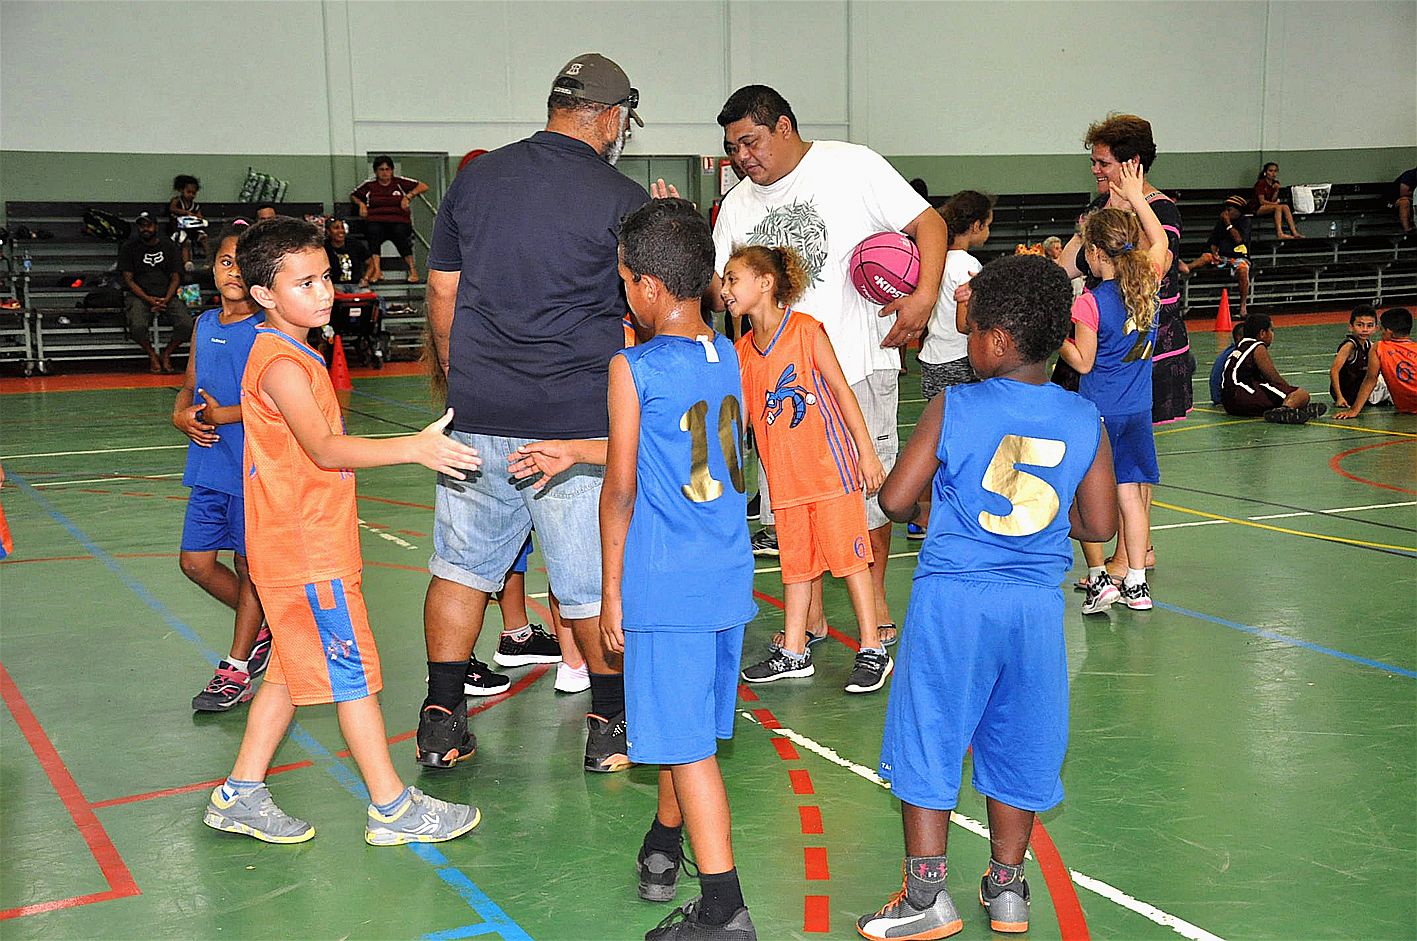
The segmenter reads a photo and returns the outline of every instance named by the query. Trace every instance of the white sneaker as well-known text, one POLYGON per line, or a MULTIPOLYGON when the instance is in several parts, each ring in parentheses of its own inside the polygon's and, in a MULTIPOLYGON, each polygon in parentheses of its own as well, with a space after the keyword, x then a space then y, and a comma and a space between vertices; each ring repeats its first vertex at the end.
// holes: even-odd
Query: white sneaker
POLYGON ((554 687, 557 692, 568 693, 579 693, 588 690, 590 686, 588 667, 584 664, 577 668, 570 667, 563 662, 558 663, 554 687))

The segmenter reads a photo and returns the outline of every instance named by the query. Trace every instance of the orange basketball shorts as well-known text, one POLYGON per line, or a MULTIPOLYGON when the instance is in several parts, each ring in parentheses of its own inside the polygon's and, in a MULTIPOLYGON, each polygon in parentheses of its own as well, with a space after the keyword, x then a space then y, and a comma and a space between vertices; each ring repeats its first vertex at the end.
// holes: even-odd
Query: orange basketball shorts
POLYGON ((256 586, 273 639, 273 647, 265 682, 287 685, 292 702, 298 706, 352 701, 364 698, 383 689, 380 661, 361 591, 361 576, 357 573, 349 577, 294 586, 256 586))
POLYGON ((873 560, 869 537, 864 496, 858 491, 815 502, 774 510, 779 546, 782 581, 787 584, 809 581, 827 571, 839 578, 865 570, 873 560))

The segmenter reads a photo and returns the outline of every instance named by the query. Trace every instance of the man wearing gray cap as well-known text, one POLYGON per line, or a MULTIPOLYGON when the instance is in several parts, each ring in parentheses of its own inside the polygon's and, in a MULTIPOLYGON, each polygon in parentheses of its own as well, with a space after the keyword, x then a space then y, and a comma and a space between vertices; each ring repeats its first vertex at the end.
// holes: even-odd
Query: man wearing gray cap
MULTIPOLYGON (((430 768, 447 768, 474 753, 475 739, 467 725, 465 696, 504 692, 510 682, 473 656, 490 594, 500 590, 533 525, 562 611, 587 659, 592 699, 585 769, 604 773, 628 767, 620 663, 607 661, 599 635, 601 557, 597 513, 604 467, 576 463, 539 490, 510 479, 508 457, 523 444, 544 439, 602 439, 608 436, 608 361, 623 344, 622 320, 626 307, 617 271, 617 233, 621 219, 650 198, 643 188, 611 167, 622 151, 640 97, 618 65, 600 54, 579 55, 560 70, 549 92, 547 129, 481 156, 458 175, 439 208, 428 260, 427 304, 434 348, 447 378, 449 406, 455 411, 451 435, 481 453, 483 466, 464 483, 440 476, 437 487, 431 577, 424 608, 429 684, 417 735, 417 761, 430 768)), ((559 661, 558 644, 544 632, 505 624, 496 659, 513 664, 559 661)))

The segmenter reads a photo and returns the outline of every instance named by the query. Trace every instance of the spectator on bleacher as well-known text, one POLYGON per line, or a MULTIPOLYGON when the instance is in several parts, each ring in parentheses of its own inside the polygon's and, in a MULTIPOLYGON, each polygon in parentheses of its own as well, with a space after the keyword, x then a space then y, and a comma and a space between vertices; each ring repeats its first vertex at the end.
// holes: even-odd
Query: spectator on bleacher
POLYGON ((201 207, 197 202, 197 195, 200 189, 200 180, 194 176, 180 173, 174 178, 172 187, 174 191, 168 205, 168 232, 174 242, 182 246, 184 268, 191 270, 192 257, 206 258, 208 239, 205 229, 206 223, 201 207))
POLYGON ((347 226, 343 219, 330 219, 326 226, 327 232, 325 248, 331 271, 331 279, 336 285, 347 289, 352 286, 361 289, 368 288, 373 260, 367 248, 359 241, 348 238, 347 226))
POLYGON ((1412 209, 1413 193, 1417 186, 1417 166, 1404 172, 1394 181, 1397 192, 1397 197, 1394 204, 1397 211, 1400 227, 1405 234, 1413 232, 1412 209))
POLYGON ((1274 220, 1277 237, 1282 240, 1304 238, 1295 225, 1292 208, 1279 199, 1281 188, 1278 178, 1278 164, 1271 162, 1264 165, 1255 183, 1252 196, 1247 205, 1248 211, 1256 216, 1271 215, 1274 220), (1284 230, 1286 224, 1289 230, 1287 234, 1284 230))
POLYGON ((412 179, 395 176, 393 159, 385 154, 375 158, 373 165, 375 176, 355 189, 350 196, 365 222, 365 233, 374 262, 370 282, 382 280, 380 257, 383 242, 392 241, 406 265, 408 283, 420 280, 414 263, 412 242, 413 230, 410 208, 412 199, 428 190, 427 184, 412 179))
POLYGON ((263 221, 277 217, 278 213, 275 206, 269 203, 262 203, 257 206, 255 213, 256 221, 263 221))
MULTIPOLYGON (((1061 266, 1064 247, 1062 240, 1056 236, 1049 236, 1042 241, 1041 245, 1044 256, 1061 266)), ((1080 296, 1085 289, 1085 279, 1080 276, 1071 278, 1073 295, 1075 299, 1080 296)))
POLYGON ((124 309, 128 335, 149 355, 151 373, 171 374, 177 372, 171 361, 172 353, 189 339, 193 328, 192 317, 185 304, 177 295, 181 269, 180 252, 174 243, 158 236, 158 223, 151 212, 143 211, 135 219, 136 237, 119 247, 118 268, 125 288, 124 309), (160 316, 173 330, 171 339, 159 356, 152 344, 151 331, 154 316, 160 316))
POLYGON ((1214 266, 1224 271, 1233 271, 1238 282, 1239 304, 1239 317, 1242 321, 1246 317, 1250 283, 1250 261, 1248 255, 1248 244, 1251 234, 1251 223, 1244 213, 1247 198, 1237 195, 1229 196, 1222 207, 1219 220, 1210 234, 1207 251, 1189 263, 1182 261, 1179 266, 1182 275, 1188 275, 1200 268, 1214 266))

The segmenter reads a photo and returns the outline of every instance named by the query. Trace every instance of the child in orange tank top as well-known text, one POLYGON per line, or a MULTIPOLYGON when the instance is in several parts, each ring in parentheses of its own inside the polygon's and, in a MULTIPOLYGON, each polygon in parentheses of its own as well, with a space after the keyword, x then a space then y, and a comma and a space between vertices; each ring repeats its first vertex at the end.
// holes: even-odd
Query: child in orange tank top
MULTIPOLYGON (((414 462, 459 480, 480 463, 476 452, 443 436, 451 411, 418 434, 379 441, 345 435, 339 406, 322 358, 302 341, 310 329, 327 324, 334 296, 321 234, 311 223, 278 217, 255 225, 239 238, 236 257, 253 299, 266 311, 266 326, 258 332, 242 382, 242 412, 246 435, 243 469, 250 573, 264 604, 274 642, 266 680, 252 703, 243 740, 230 777, 212 793, 203 820, 210 827, 280 844, 301 843, 314 837, 314 827, 279 810, 264 782, 272 758, 299 705, 334 702, 340 726, 370 795, 364 840, 372 846, 445 841, 469 832, 481 821, 475 807, 443 802, 404 785, 392 765, 377 694, 382 686, 377 652, 360 591, 362 560, 359 552, 353 468, 414 462)), ((476 748, 468 732, 466 755, 476 748)))
POLYGON ((769 483, 769 491, 777 525, 785 605, 784 638, 769 658, 742 671, 744 681, 758 683, 814 674, 806 624, 813 588, 827 570, 845 580, 860 630, 861 646, 845 691, 862 694, 880 689, 892 668, 878 629, 869 565, 873 559, 865 513, 865 492, 874 492, 884 480, 884 468, 878 459, 864 417, 821 323, 790 306, 806 285, 800 261, 792 249, 749 246, 736 250, 725 267, 722 295, 731 316, 748 315, 753 328, 737 341, 746 410, 769 483))

